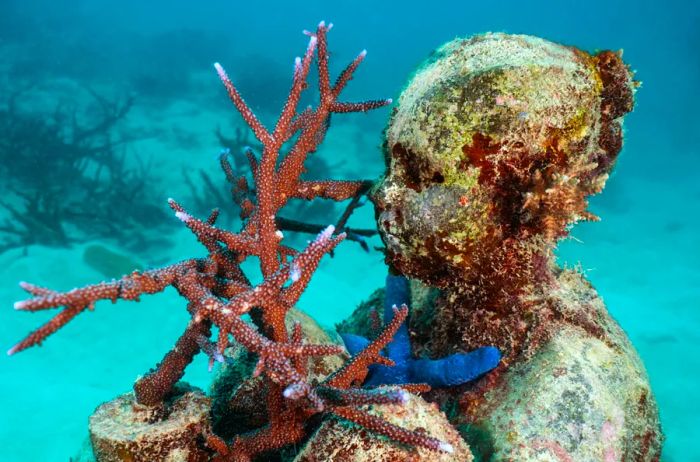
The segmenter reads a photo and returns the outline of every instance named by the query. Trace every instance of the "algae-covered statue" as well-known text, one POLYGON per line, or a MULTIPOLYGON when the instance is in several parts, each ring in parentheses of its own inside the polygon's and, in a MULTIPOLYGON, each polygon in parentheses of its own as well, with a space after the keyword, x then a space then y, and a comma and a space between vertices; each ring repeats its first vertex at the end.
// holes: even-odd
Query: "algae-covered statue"
MULTIPOLYGON (((474 384, 434 393, 433 400, 439 402, 470 445, 477 461, 658 461, 662 441, 657 408, 643 364, 625 334, 608 313, 600 297, 580 273, 557 267, 553 254, 557 242, 576 221, 597 219, 586 210, 588 196, 602 191, 622 145, 621 118, 632 109, 636 82, 618 54, 606 50, 594 55, 529 36, 490 34, 452 41, 438 49, 416 73, 402 93, 386 130, 385 148, 387 172, 372 194, 379 228, 385 245, 388 264, 411 278, 412 312, 410 329, 413 353, 432 359, 493 344, 504 355, 499 368, 474 384)), ((380 292, 358 310, 367 310, 384 296, 380 292)), ((351 321, 342 327, 353 331, 351 321)), ((354 334, 365 333, 355 325, 354 334)))

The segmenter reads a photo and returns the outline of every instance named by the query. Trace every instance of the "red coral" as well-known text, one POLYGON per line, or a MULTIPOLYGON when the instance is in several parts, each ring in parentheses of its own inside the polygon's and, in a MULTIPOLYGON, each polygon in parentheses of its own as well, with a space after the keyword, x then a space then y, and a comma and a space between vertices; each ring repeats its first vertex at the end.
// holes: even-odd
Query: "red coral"
MULTIPOLYGON (((307 435, 309 417, 326 412, 350 420, 397 441, 450 452, 450 445, 420 433, 409 431, 372 416, 357 407, 364 404, 401 403, 406 401, 405 390, 363 390, 359 388, 372 364, 391 364, 380 353, 406 317, 407 307, 398 308, 392 321, 367 348, 321 384, 312 384, 307 377, 306 365, 308 357, 339 354, 343 347, 305 344, 298 325, 289 336, 284 319, 306 288, 323 255, 332 251, 345 237, 344 233, 334 235, 334 226, 327 227, 303 251, 298 252, 281 244, 283 236, 276 221, 278 211, 292 198, 345 200, 367 191, 367 181, 304 181, 300 179, 307 156, 315 151, 325 132, 329 114, 364 111, 388 105, 391 100, 380 100, 357 103, 338 102, 338 97, 365 55, 364 51, 342 72, 334 84, 330 84, 326 35, 331 26, 322 22, 311 36, 306 53, 296 60, 292 88, 277 123, 272 131, 263 126, 218 63, 215 67, 232 101, 263 146, 259 162, 250 151, 248 155, 255 182, 255 195, 243 194, 251 189, 242 181, 237 181, 240 202, 245 220, 242 231, 235 233, 215 227, 217 210, 206 221, 195 218, 173 199, 169 202, 177 217, 189 228, 208 251, 207 258, 189 260, 157 270, 133 273, 120 279, 62 293, 23 283, 22 287, 35 297, 14 304, 16 309, 28 311, 62 308, 60 313, 11 349, 11 354, 40 343, 86 308, 92 308, 97 300, 137 300, 141 294, 154 294, 172 285, 187 302, 192 319, 175 346, 156 368, 135 384, 136 397, 140 404, 155 406, 162 403, 195 355, 203 348, 212 358, 221 360, 230 336, 259 358, 254 374, 262 377, 266 391, 267 425, 250 433, 238 435, 229 443, 214 435, 208 435, 209 446, 224 460, 249 460, 258 454, 298 442, 307 435), (297 107, 313 58, 317 54, 320 100, 316 107, 297 113, 297 107), (251 283, 238 265, 250 256, 259 258, 263 281, 256 286, 251 283), (212 324, 219 328, 219 333, 215 347, 208 340, 212 324), (257 329, 240 318, 248 312, 256 322, 257 329), (289 142, 291 147, 283 156, 282 149, 289 142)), ((222 165, 229 180, 236 178, 230 165, 222 159, 222 165)), ((406 385, 406 390, 422 391, 426 388, 419 385, 406 385)), ((346 215, 338 223, 344 227, 346 215)))

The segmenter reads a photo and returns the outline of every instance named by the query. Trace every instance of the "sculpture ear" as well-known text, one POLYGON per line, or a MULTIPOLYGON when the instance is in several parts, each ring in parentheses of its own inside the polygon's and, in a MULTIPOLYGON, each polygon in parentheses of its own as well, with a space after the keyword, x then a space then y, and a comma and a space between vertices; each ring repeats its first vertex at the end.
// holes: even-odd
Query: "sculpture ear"
POLYGON ((641 84, 633 80, 634 74, 622 60, 622 50, 615 52, 608 50, 599 53, 595 56, 596 60, 596 67, 603 85, 601 93, 602 101, 601 113, 612 119, 617 119, 632 111, 634 103, 634 90, 641 84))
POLYGON ((634 74, 621 59, 621 51, 615 52, 607 50, 598 53, 595 57, 596 68, 603 86, 601 91, 600 124, 600 131, 598 139, 601 154, 595 159, 597 166, 594 172, 590 175, 592 184, 590 193, 598 193, 602 188, 602 184, 598 185, 596 180, 602 175, 609 174, 622 147, 622 140, 621 117, 632 111, 634 104, 634 93, 640 82, 634 81, 634 74))

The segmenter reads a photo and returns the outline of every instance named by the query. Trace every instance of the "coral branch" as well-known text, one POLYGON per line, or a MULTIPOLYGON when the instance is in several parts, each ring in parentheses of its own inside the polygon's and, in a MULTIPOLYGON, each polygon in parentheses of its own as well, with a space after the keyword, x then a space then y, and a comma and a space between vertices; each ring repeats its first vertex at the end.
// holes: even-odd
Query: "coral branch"
POLYGON ((387 99, 385 100, 375 100, 360 102, 356 102, 334 103, 330 108, 330 112, 337 113, 365 112, 392 104, 392 99, 387 99))
POLYGON ((214 66, 221 80, 225 87, 232 102, 241 115, 245 122, 248 124, 258 140, 263 143, 270 143, 272 140, 271 136, 267 130, 257 118, 253 112, 245 102, 229 78, 222 66, 217 61, 214 66))
POLYGON ((408 399, 408 392, 402 389, 381 388, 373 389, 342 389, 331 387, 319 387, 319 395, 325 399, 338 405, 352 405, 383 404, 405 404, 408 399))
MULTIPOLYGON (((244 177, 237 177, 225 151, 219 160, 232 190, 232 199, 242 207, 243 229, 237 233, 215 227, 218 211, 214 210, 206 220, 196 218, 171 198, 169 204, 177 218, 187 226, 207 251, 206 258, 189 260, 160 269, 133 273, 120 279, 62 293, 25 283, 21 286, 34 297, 14 304, 17 310, 34 311, 63 307, 57 316, 10 350, 11 354, 41 342, 86 308, 91 308, 99 300, 138 300, 139 295, 157 293, 172 285, 185 300, 192 319, 182 335, 156 368, 137 381, 134 387, 137 402, 149 409, 162 409, 175 385, 194 356, 203 350, 213 362, 226 362, 225 353, 231 338, 258 360, 250 379, 259 384, 267 425, 255 427, 255 431, 238 433, 229 442, 215 435, 204 435, 219 460, 249 461, 261 454, 302 441, 312 427, 310 418, 331 413, 401 442, 447 452, 449 445, 426 435, 395 426, 358 408, 367 404, 405 404, 408 391, 425 391, 425 386, 407 384, 404 389, 379 388, 372 390, 359 388, 373 365, 389 365, 394 363, 380 354, 400 327, 408 312, 405 306, 395 310, 394 316, 379 336, 336 373, 321 383, 311 377, 307 364, 311 358, 344 354, 342 346, 307 343, 298 323, 288 332, 286 318, 308 285, 322 258, 346 238, 345 230, 357 236, 372 235, 345 227, 350 214, 370 186, 367 181, 301 180, 305 161, 323 139, 331 112, 361 112, 387 105, 391 100, 370 101, 363 103, 338 103, 337 98, 364 57, 364 51, 340 74, 334 86, 330 86, 326 34, 331 27, 322 22, 310 37, 305 54, 296 60, 291 90, 272 133, 267 130, 243 99, 219 63, 215 67, 231 100, 262 145, 262 154, 258 160, 250 150, 246 150, 255 185, 251 189, 244 177), (352 200, 338 223, 338 231, 332 226, 314 229, 318 236, 300 252, 282 244, 284 236, 278 212, 290 198, 352 200), (317 51, 320 101, 316 107, 297 113, 297 106, 317 51), (253 285, 239 265, 251 255, 259 258, 262 281, 253 285), (212 327, 218 327, 217 341, 210 340, 212 327), (249 313, 253 324, 242 318, 249 313)), ((161 418, 168 413, 153 413, 161 418)))
POLYGON ((408 308, 405 304, 399 308, 393 307, 394 316, 390 323, 387 324, 375 341, 370 343, 356 355, 349 362, 326 381, 327 385, 340 388, 347 388, 364 382, 369 372, 369 367, 374 364, 382 361, 383 357, 379 354, 391 340, 395 333, 398 331, 408 314, 408 308))
POLYGON ((137 402, 147 406, 155 406, 163 402, 177 381, 181 379, 186 367, 200 350, 198 339, 202 336, 206 337, 210 336, 210 323, 202 322, 190 322, 182 336, 177 341, 173 349, 168 352, 156 369, 136 381, 134 388, 137 402))
POLYGON ((382 435, 386 436, 395 441, 400 442, 414 446, 421 446, 430 449, 452 453, 454 450, 450 444, 424 434, 402 428, 392 424, 380 418, 363 411, 350 407, 334 407, 331 412, 336 415, 382 435))
POLYGON ((40 343, 67 323, 78 314, 88 308, 92 309, 98 300, 110 300, 114 302, 118 299, 138 301, 139 295, 144 294, 152 294, 163 291, 167 286, 175 284, 178 277, 197 265, 197 260, 188 260, 180 263, 159 269, 140 273, 136 271, 123 277, 119 281, 105 282, 61 293, 37 287, 22 281, 21 286, 36 297, 30 299, 16 302, 14 306, 16 310, 33 311, 64 307, 63 311, 28 336, 9 350, 8 356, 40 343))
POLYGON ((308 73, 317 43, 316 37, 311 37, 307 49, 304 59, 296 58, 293 85, 274 131, 274 138, 281 139, 291 136, 289 128, 296 112, 301 93, 305 87, 308 73))
POLYGON ((12 355, 25 349, 35 345, 40 345, 44 339, 55 332, 66 324, 83 310, 76 308, 66 308, 51 319, 51 320, 32 332, 26 337, 7 351, 7 355, 12 355))
POLYGON ((362 193, 367 190, 367 183, 362 181, 303 181, 298 184, 297 190, 293 197, 299 198, 307 200, 311 200, 317 197, 331 199, 337 201, 341 201, 352 198, 362 193))
MULTIPOLYGON (((355 71, 359 65, 364 59, 366 57, 367 51, 363 50, 341 73, 336 80, 332 91, 334 96, 337 97, 352 77, 355 71)), ((391 103, 391 99, 387 100, 389 104, 391 103)))

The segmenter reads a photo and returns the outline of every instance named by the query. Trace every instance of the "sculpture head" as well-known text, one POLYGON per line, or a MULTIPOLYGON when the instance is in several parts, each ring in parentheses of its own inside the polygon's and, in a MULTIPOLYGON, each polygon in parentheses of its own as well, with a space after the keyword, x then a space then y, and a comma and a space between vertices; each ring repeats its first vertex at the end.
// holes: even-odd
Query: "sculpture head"
POLYGON ((489 34, 466 39, 457 39, 439 48, 415 74, 401 95, 386 132, 385 154, 388 171, 373 193, 379 228, 386 246, 388 261, 403 273, 441 287, 483 265, 498 266, 498 260, 510 258, 503 249, 528 248, 551 249, 577 220, 593 218, 586 210, 588 196, 602 190, 622 145, 621 117, 632 109, 634 85, 631 72, 616 53, 606 51, 593 55, 530 36, 489 34))

